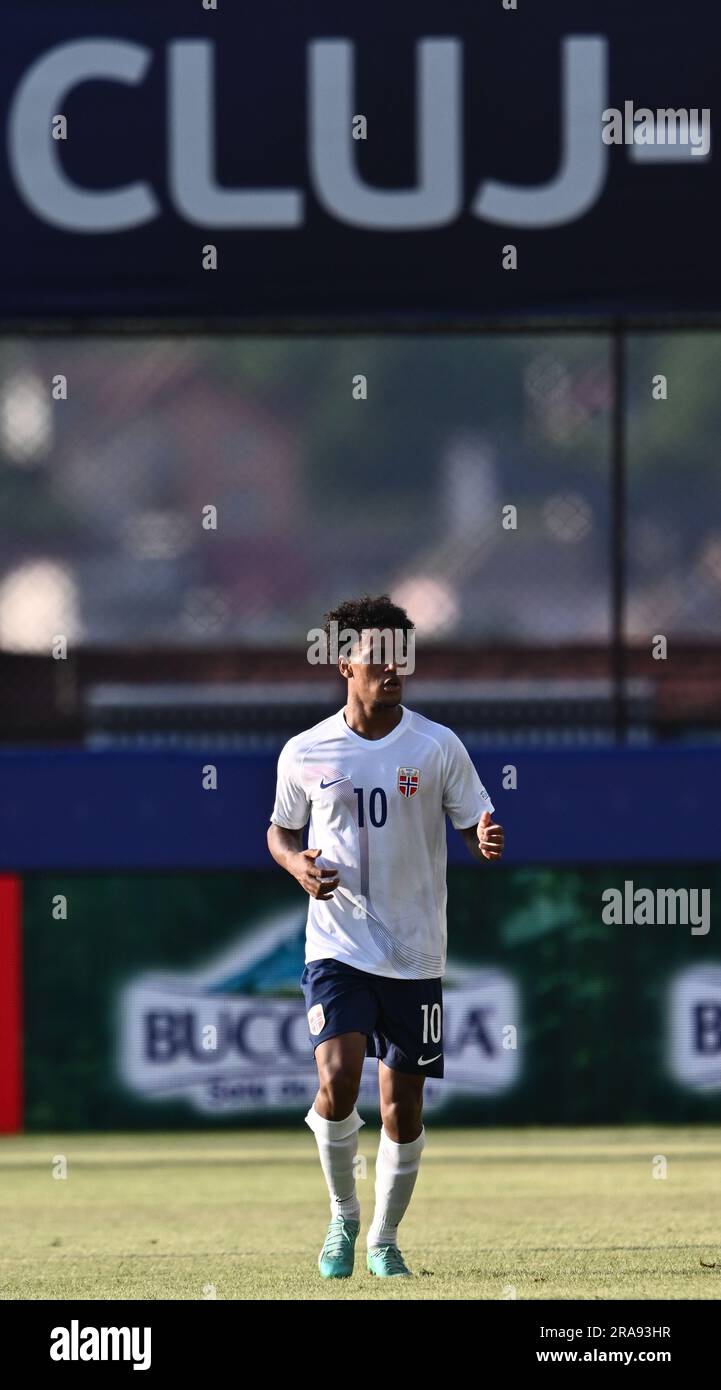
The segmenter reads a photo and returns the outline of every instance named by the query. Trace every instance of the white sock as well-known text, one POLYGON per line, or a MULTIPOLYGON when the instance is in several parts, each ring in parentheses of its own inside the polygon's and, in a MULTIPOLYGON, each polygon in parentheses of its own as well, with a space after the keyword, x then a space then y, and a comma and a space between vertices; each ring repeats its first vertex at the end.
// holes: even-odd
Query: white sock
POLYGON ((356 1190, 354 1163, 358 1145, 358 1131, 364 1124, 355 1107, 349 1116, 339 1121, 330 1121, 320 1116, 313 1105, 305 1117, 305 1121, 315 1134, 322 1168, 330 1196, 331 1215, 357 1220, 361 1216, 356 1190))
POLYGON ((397 1245, 397 1228, 409 1205, 419 1169, 421 1154, 426 1142, 424 1127, 416 1140, 403 1144, 393 1141, 382 1128, 377 1159, 375 1188, 376 1200, 373 1220, 367 1236, 367 1247, 389 1244, 397 1245))

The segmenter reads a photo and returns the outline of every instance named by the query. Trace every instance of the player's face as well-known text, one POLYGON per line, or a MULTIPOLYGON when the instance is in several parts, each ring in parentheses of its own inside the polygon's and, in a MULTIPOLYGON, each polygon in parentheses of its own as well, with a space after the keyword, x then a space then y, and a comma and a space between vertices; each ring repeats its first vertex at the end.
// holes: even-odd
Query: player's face
POLYGON ((360 660, 351 661, 353 678, 358 696, 364 705, 379 708, 393 708, 401 702, 403 694, 404 676, 392 644, 384 645, 377 635, 364 633, 360 649, 360 660), (381 660, 373 660, 379 656, 386 658, 381 660))

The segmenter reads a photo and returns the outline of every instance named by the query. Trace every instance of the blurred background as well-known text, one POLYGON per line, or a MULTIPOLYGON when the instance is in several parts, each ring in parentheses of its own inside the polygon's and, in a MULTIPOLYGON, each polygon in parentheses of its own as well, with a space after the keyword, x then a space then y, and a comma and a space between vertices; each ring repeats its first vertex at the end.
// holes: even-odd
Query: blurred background
MULTIPOLYGON (((306 635, 339 600, 388 591, 417 623, 417 655, 407 703, 453 727, 468 745, 508 834, 505 863, 482 874, 450 839, 447 1081, 427 1084, 428 1104, 448 1123, 597 1123, 718 1119, 721 1082, 721 954, 718 950, 721 665, 720 276, 713 205, 714 162, 658 152, 652 170, 625 148, 598 153, 600 108, 636 92, 651 103, 704 106, 715 83, 713 21, 701 20, 684 70, 675 25, 642 0, 635 21, 649 23, 642 53, 623 6, 557 4, 552 22, 490 5, 389 17, 372 5, 341 26, 329 5, 290 20, 273 2, 253 17, 202 12, 198 4, 75 7, 72 18, 37 0, 20 8, 2 61, 8 82, 7 257, 0 278, 0 1026, 4 1060, 0 1129, 166 1128, 297 1120, 316 1090, 300 992, 305 901, 270 861, 264 842, 281 744, 343 703, 338 677, 307 662, 306 635), (417 156, 415 46, 455 34, 463 77, 457 145, 447 151, 459 188, 456 212, 388 230, 335 204, 319 172, 321 142, 385 194, 412 182, 417 156), (711 929, 603 921, 602 893, 634 887, 710 894, 711 929), (305 64, 316 45, 344 39, 358 64, 357 108, 368 113, 369 143, 337 153, 333 77, 305 64), (223 202, 232 188, 298 184, 305 204, 297 226, 255 225, 223 202), (110 190, 142 178, 157 204, 144 223, 113 225, 110 190), (524 215, 481 216, 473 196, 498 182, 527 190, 524 215), (173 64, 184 44, 213 50, 215 86, 173 64), (143 77, 111 78, 101 65, 126 42, 143 53, 143 77), (558 171, 564 130, 578 161, 572 197, 558 171), (72 47, 92 34, 110 49, 94 71, 72 47), (215 168, 191 135, 204 119, 215 128, 215 168), (68 115, 68 145, 59 151, 42 116, 68 115), (191 194, 178 173, 179 147, 196 160, 191 194), (218 246, 218 271, 200 269, 208 242, 218 246), (509 243, 518 249, 518 272, 500 269, 509 243), (210 1056, 201 1039, 210 1022, 221 1040, 210 1056), (594 188, 580 177, 596 162, 594 188)), ((378 1098, 371 1065, 362 1100, 378 1098)))
POLYGON ((93 744, 216 731, 245 746, 267 744, 267 679, 289 690, 316 679, 315 702, 337 702, 340 687, 306 662, 305 636, 344 595, 391 591, 417 622, 419 654, 415 688, 450 679, 453 687, 430 696, 463 702, 464 719, 482 732, 568 735, 570 718, 587 737, 717 741, 721 724, 721 482, 714 446, 721 424, 715 368, 721 352, 719 334, 681 332, 624 336, 624 373, 618 378, 610 333, 554 332, 371 337, 349 336, 9 340, 0 347, 0 506, 7 521, 0 581, 0 704, 3 740, 93 744), (673 383, 673 401, 655 401, 650 385, 660 363, 673 383), (60 364, 71 386, 67 401, 54 401, 48 388, 60 364), (47 650, 60 634, 74 653, 68 662, 47 662, 47 650), (654 659, 651 639, 665 635, 676 659, 654 659), (367 400, 354 399, 352 383, 360 372, 370 384, 367 400), (249 686, 217 707, 227 680, 249 686), (205 530, 202 510, 212 505, 218 525, 205 530), (622 449, 614 440, 614 415, 621 415, 622 449))

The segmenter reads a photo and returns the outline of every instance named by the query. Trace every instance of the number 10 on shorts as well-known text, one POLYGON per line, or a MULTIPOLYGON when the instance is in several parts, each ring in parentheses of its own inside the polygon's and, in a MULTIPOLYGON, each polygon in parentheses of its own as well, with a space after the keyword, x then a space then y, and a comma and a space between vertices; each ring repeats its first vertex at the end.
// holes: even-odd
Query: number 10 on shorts
POLYGON ((431 1007, 427 1004, 420 1005, 423 1017, 423 1044, 430 1042, 439 1043, 441 1038, 441 1003, 434 1003, 431 1007))

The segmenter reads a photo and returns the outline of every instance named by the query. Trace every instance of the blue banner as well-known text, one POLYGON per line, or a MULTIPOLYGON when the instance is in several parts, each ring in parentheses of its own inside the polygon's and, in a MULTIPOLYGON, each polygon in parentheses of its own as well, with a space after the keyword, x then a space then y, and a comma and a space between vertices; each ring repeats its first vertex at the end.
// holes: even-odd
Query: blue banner
MULTIPOLYGON (((17 751, 0 752, 0 871, 43 869, 246 869, 272 866, 265 839, 275 792, 276 758, 268 753, 180 752, 17 751), (204 789, 204 770, 210 763, 216 769, 217 789, 204 789)), ((718 789, 721 779, 721 751, 703 749, 564 751, 470 750, 507 834, 506 864, 703 863, 719 860, 718 789)), ((459 836, 449 830, 450 863, 472 863, 459 836)))

